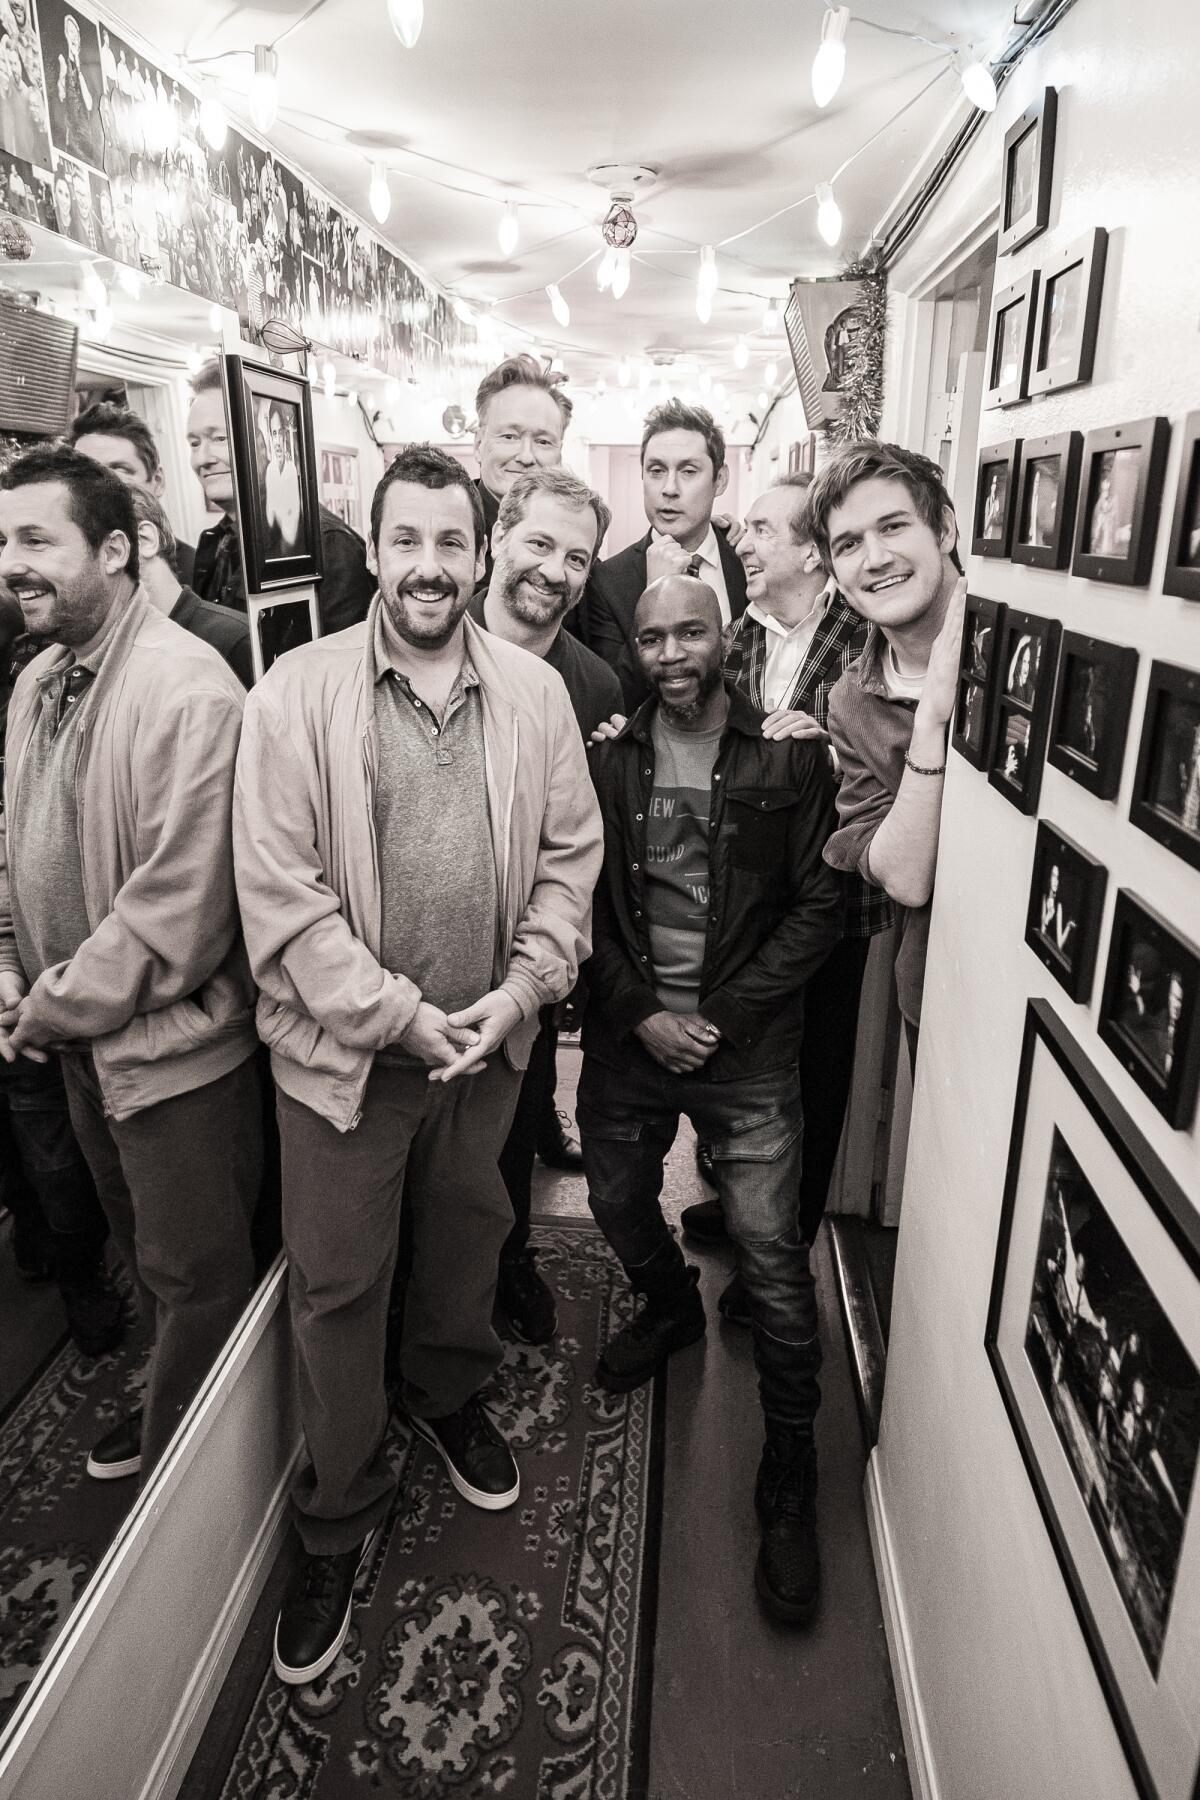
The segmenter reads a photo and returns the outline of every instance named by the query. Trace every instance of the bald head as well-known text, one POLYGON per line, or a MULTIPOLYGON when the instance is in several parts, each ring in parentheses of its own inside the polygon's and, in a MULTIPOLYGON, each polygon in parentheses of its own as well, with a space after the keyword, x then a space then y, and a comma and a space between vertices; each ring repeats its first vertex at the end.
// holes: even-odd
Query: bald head
POLYGON ((714 625, 718 633, 723 629, 719 602, 715 592, 709 584, 688 575, 667 575, 653 582, 644 590, 637 603, 634 616, 634 631, 639 634, 645 621, 667 615, 674 620, 680 608, 685 613, 694 613, 714 625))
POLYGON ((640 596, 634 614, 634 643, 644 677, 656 692, 663 714, 680 729, 704 730, 723 719, 726 703, 720 676, 728 643, 716 594, 707 583, 686 575, 670 575, 653 582, 640 596))

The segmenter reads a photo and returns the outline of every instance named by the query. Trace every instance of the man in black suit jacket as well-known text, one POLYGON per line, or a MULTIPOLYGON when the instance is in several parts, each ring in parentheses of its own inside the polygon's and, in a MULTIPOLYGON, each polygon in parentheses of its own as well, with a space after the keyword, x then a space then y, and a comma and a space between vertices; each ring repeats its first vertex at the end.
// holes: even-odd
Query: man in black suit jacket
POLYGON ((633 616, 639 598, 648 586, 666 575, 690 573, 705 581, 716 592, 725 626, 738 618, 746 606, 746 581, 741 562, 712 520, 714 502, 728 484, 724 435, 709 412, 674 398, 650 411, 644 426, 641 450, 644 507, 651 528, 644 538, 599 565, 592 575, 581 636, 618 673, 627 712, 632 713, 649 693, 633 643, 633 616))
POLYGON ((484 509, 487 531, 485 576, 479 585, 480 592, 489 586, 493 568, 492 538, 501 503, 516 480, 539 467, 561 467, 563 439, 574 408, 558 377, 550 375, 534 357, 524 354, 505 360, 483 378, 477 391, 474 445, 481 471, 476 484, 484 509))

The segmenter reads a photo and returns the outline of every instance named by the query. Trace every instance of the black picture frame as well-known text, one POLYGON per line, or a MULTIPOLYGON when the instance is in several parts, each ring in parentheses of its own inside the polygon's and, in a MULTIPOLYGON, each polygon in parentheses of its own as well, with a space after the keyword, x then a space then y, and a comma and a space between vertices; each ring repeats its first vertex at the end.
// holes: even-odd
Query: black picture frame
POLYGON ((1035 268, 996 293, 993 299, 985 371, 984 408, 991 409, 1011 405, 1027 398, 1029 367, 1033 335, 1032 328, 1039 286, 1039 272, 1035 268))
POLYGON ((1107 881, 1107 868, 1044 820, 1038 822, 1025 932, 1025 942, 1075 1002, 1087 1002, 1091 997, 1107 881))
POLYGON ((1061 626, 1058 620, 1008 609, 1001 637, 1000 663, 995 673, 997 687, 996 710, 989 757, 989 782, 1023 813, 1030 814, 1037 810, 1052 706, 1061 626))
POLYGON ((1163 583, 1163 593, 1193 601, 1200 601, 1200 411, 1189 413, 1184 422, 1180 464, 1163 583))
POLYGON ((980 450, 972 528, 972 554, 1007 559, 1013 532, 1016 490, 1021 464, 1021 440, 1015 439, 980 450))
POLYGON ((1097 1026, 1099 1036, 1170 1125, 1177 1130, 1189 1129, 1195 1114, 1200 1074, 1200 950, 1130 890, 1120 889, 1117 896, 1111 928, 1102 999, 1097 1026))
POLYGON ((1088 433, 1085 439, 1071 571, 1075 575, 1115 585, 1146 586, 1150 579, 1170 431, 1166 417, 1156 416, 1088 433), (1103 501, 1105 518, 1097 521, 1095 513, 1103 501))
POLYGON ((1198 671, 1156 660, 1151 665, 1129 816, 1133 824, 1194 867, 1200 868, 1200 677, 1198 671))
POLYGON ((316 588, 312 583, 247 597, 247 611, 251 645, 251 657, 254 682, 260 681, 280 655, 307 642, 313 642, 322 634, 316 588))
POLYGON ((1013 511, 1010 557, 1013 562, 1044 569, 1064 569, 1070 560, 1083 440, 1081 432, 1073 430, 1023 441, 1016 505, 1013 511), (1047 496, 1052 500, 1052 510, 1047 504, 1047 496))
POLYGON ((1028 392, 1031 397, 1090 382, 1093 373, 1102 297, 1108 235, 1104 227, 1095 227, 1069 245, 1041 270, 1040 294, 1030 360, 1028 392))
POLYGON ((991 743, 999 681, 999 658, 997 653, 1007 613, 1006 604, 968 593, 965 607, 963 638, 960 650, 958 687, 951 739, 952 745, 973 767, 980 769, 986 765, 991 743))
POLYGON ((309 381, 300 374, 277 370, 228 353, 224 364, 246 595, 272 592, 320 580, 322 571, 318 476, 309 381), (270 467, 267 429, 278 452, 275 421, 284 440, 277 478, 270 467))
POLYGON ((1200 1354, 1200 1213, 1084 1054, 1053 1007, 1040 997, 1028 1003, 984 1344, 1021 1457, 1138 1793, 1145 1800, 1192 1800, 1200 1790, 1200 1659, 1195 1658, 1200 1509, 1170 1502, 1194 1494, 1200 1354))
POLYGON ((1045 231, 1049 220, 1057 117, 1057 90, 1049 86, 1006 132, 1003 146, 1000 221, 997 255, 1006 255, 1045 231))
POLYGON ((1065 632, 1061 642, 1057 683, 1047 756, 1049 763, 1088 791, 1105 800, 1114 799, 1119 788, 1138 662, 1137 650, 1075 632, 1065 632))

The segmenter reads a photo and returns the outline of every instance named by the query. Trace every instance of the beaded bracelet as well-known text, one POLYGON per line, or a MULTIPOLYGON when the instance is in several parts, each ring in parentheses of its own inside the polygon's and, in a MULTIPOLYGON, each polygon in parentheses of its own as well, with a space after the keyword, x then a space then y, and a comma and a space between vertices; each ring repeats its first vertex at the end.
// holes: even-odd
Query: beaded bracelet
POLYGON ((946 763, 936 767, 925 767, 915 764, 906 751, 904 755, 905 766, 914 773, 924 776, 935 776, 944 775, 946 771, 946 763))

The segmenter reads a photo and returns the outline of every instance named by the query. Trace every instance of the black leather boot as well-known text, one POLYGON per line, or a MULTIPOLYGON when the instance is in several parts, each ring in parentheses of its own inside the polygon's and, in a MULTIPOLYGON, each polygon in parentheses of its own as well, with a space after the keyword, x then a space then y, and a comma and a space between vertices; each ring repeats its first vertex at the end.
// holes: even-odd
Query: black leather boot
POLYGON ((797 1430, 769 1427, 756 1482, 755 1500, 762 1533, 755 1571, 755 1588, 764 1607, 777 1621, 796 1626, 808 1625, 817 1609, 820 1586, 820 1563, 816 1513, 817 1473, 816 1449, 811 1437, 797 1430))
POLYGON ((596 1373, 598 1383, 611 1393, 627 1392, 650 1380, 673 1352, 697 1340, 706 1330, 706 1314, 697 1289, 699 1269, 686 1263, 677 1244, 673 1240, 645 1264, 628 1272, 634 1290, 644 1296, 645 1304, 635 1317, 609 1340, 598 1361, 596 1373))

